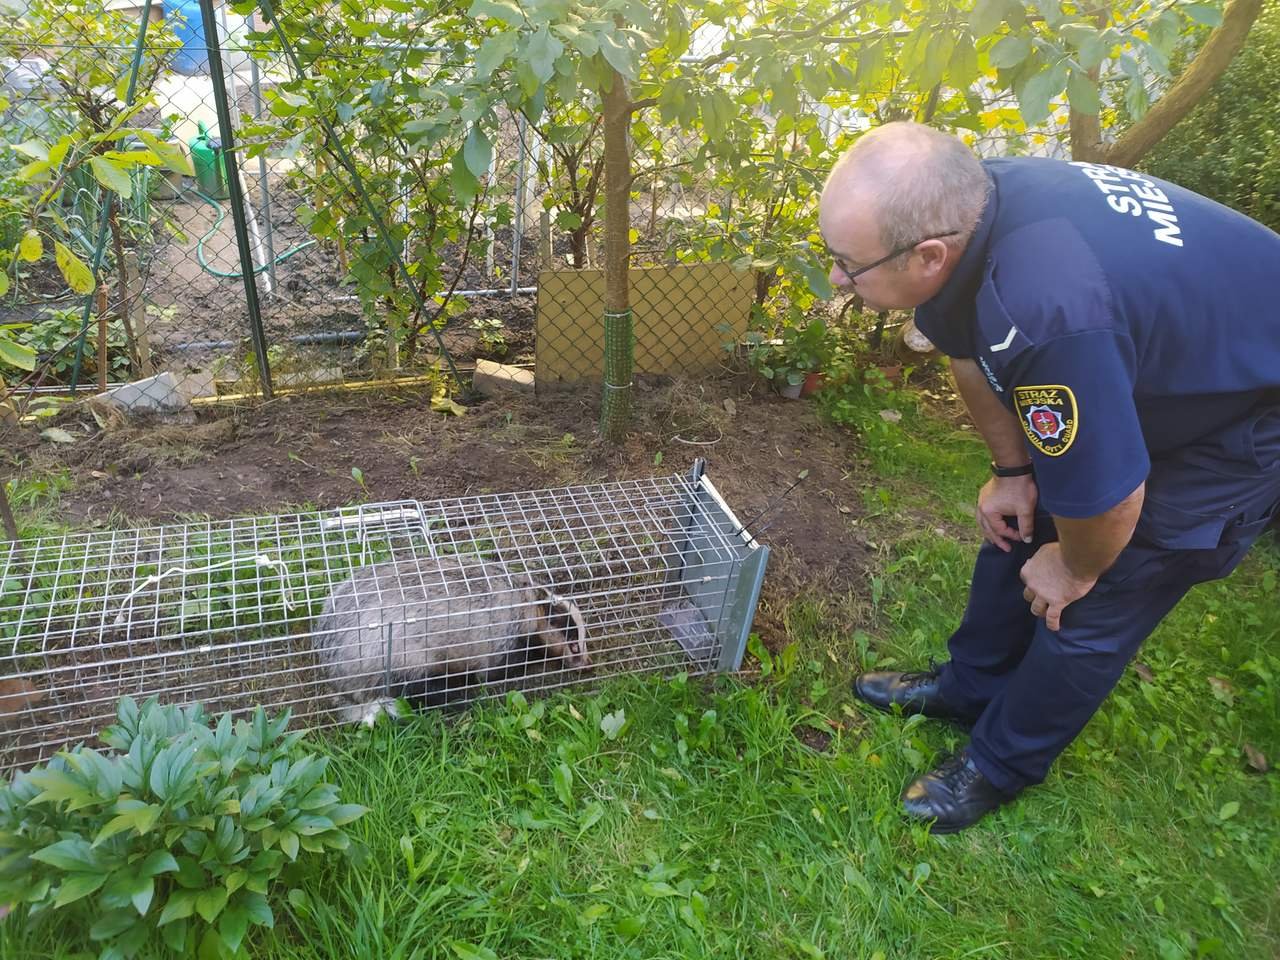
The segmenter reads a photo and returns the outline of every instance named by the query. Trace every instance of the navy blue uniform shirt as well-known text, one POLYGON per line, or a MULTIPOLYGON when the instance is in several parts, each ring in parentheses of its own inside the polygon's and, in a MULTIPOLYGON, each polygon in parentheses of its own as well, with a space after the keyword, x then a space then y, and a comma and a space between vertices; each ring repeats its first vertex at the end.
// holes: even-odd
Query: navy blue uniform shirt
POLYGON ((984 212, 955 271, 939 294, 916 310, 916 325, 944 354, 976 360, 998 397, 1019 417, 1035 466, 1041 502, 1052 514, 1077 518, 1095 516, 1113 507, 1147 479, 1148 513, 1170 507, 1164 539, 1171 547, 1214 547, 1230 512, 1280 464, 1280 236, 1237 212, 1165 181, 1113 166, 1024 158, 983 161, 993 185, 984 212))

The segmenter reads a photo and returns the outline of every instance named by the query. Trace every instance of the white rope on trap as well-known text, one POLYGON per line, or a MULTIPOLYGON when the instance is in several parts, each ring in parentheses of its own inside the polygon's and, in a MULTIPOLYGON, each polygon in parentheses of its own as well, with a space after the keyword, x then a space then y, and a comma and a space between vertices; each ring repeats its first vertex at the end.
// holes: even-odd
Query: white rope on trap
POLYGON ((273 559, 263 553, 248 557, 233 557, 207 565, 190 567, 176 566, 147 577, 121 600, 121 608, 113 621, 113 626, 123 626, 126 622, 126 613, 131 612, 134 598, 142 592, 168 578, 177 575, 183 576, 208 573, 229 566, 251 561, 258 567, 272 569, 280 576, 282 588, 282 597, 286 612, 292 612, 297 606, 293 600, 287 565, 284 561, 273 559))

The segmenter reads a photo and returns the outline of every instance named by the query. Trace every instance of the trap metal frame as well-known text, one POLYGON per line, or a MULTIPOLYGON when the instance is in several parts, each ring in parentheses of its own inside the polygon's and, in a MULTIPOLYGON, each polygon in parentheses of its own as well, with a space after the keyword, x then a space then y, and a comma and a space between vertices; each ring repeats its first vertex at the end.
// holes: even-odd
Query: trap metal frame
MULTIPOLYGON (((418 585, 450 580, 450 590, 468 595, 468 612, 481 609, 496 587, 484 573, 499 569, 552 590, 580 610, 592 666, 581 670, 549 656, 500 682, 459 670, 450 680, 448 703, 468 702, 516 688, 536 693, 620 673, 706 673, 739 668, 770 552, 740 524, 698 461, 688 475, 441 500, 379 503, 319 512, 73 534, 0 544, 0 770, 30 765, 91 736, 112 718, 119 696, 202 703, 212 712, 287 708, 312 728, 342 722, 331 674, 318 658, 317 620, 333 590, 369 564, 387 564, 418 585)), ((392 636, 435 629, 420 609, 376 592, 359 598, 361 609, 392 636)), ((389 643, 386 668, 359 674, 358 693, 372 700, 393 695, 389 643)))

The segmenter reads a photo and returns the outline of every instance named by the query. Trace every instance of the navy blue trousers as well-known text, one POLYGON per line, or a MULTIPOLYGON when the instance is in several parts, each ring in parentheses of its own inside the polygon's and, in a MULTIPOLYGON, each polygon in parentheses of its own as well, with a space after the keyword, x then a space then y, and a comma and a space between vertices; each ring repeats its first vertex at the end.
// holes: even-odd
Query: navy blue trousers
POLYGON ((1033 544, 1016 544, 1010 554, 984 543, 977 559, 967 608, 960 626, 948 641, 951 657, 941 676, 941 694, 977 718, 969 747, 976 766, 1000 789, 1012 793, 1043 780, 1054 760, 1079 733, 1115 685, 1143 641, 1193 584, 1228 575, 1266 525, 1276 506, 1267 501, 1232 520, 1214 547, 1203 549, 1169 549, 1143 537, 1143 527, 1089 594, 1065 608, 1057 633, 1031 614, 1018 572, 1039 546, 1057 539, 1051 516, 1037 512, 1033 544))

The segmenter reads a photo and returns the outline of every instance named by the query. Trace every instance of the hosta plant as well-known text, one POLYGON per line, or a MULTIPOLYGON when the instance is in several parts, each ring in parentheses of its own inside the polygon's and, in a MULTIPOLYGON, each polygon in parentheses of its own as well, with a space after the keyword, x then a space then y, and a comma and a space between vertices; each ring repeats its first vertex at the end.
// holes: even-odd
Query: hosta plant
POLYGON ((60 922, 81 923, 102 960, 134 956, 147 944, 162 943, 179 956, 224 957, 239 953, 250 925, 273 927, 272 900, 283 893, 287 872, 302 855, 348 850, 353 844, 342 828, 366 812, 363 806, 339 803, 337 788, 325 780, 327 760, 303 751, 300 732, 286 733, 288 712, 272 719, 259 707, 249 719, 234 720, 225 714, 211 727, 200 707, 163 706, 152 699, 140 708, 127 697, 118 704, 117 721, 100 734, 106 751, 78 746, 0 786, 0 904, 10 904, 32 924, 54 913, 60 922))

